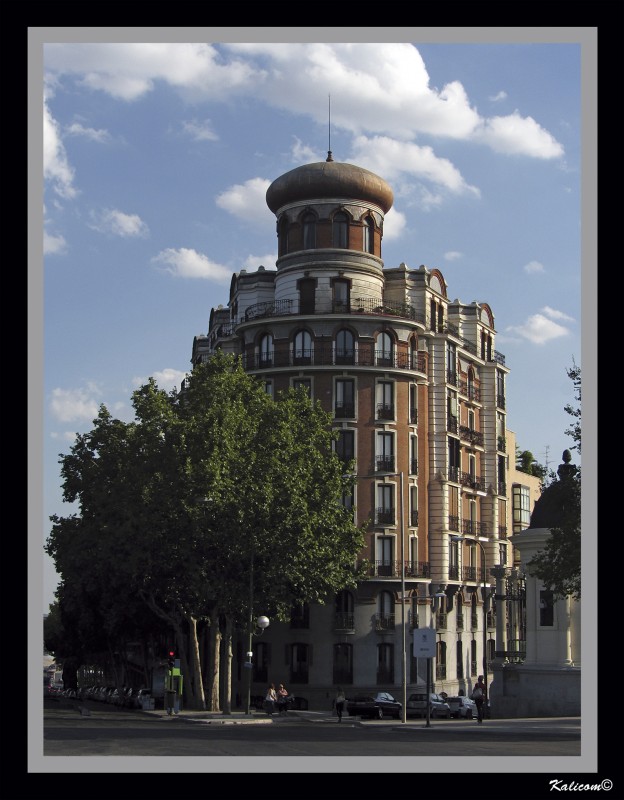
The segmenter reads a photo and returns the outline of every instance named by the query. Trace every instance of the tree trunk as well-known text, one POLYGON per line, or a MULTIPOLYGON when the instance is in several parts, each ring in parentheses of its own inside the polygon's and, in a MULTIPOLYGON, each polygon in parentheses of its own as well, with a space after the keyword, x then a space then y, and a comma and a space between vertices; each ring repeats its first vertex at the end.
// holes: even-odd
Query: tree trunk
POLYGON ((225 650, 225 676, 224 685, 223 714, 231 714, 231 696, 232 674, 232 663, 233 659, 232 644, 232 625, 231 618, 228 614, 225 618, 226 624, 224 640, 225 650))
POLYGON ((202 677, 202 673, 197 632, 197 621, 190 613, 187 618, 189 629, 190 658, 193 668, 193 678, 194 692, 196 700, 199 704, 197 707, 203 710, 206 706, 202 677))
POLYGON ((219 694, 219 676, 220 648, 221 636, 219 626, 219 614, 217 609, 213 609, 211 616, 211 627, 210 631, 211 647, 211 664, 209 676, 209 691, 210 695, 209 706, 210 711, 220 711, 219 694))

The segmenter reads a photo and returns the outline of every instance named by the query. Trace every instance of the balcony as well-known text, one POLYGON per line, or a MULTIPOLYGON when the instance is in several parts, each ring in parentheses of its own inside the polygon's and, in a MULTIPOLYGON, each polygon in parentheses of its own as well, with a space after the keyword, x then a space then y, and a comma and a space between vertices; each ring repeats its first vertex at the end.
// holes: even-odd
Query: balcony
POLYGON ((462 566, 462 575, 463 581, 470 581, 475 582, 477 579, 477 568, 473 566, 462 566))
POLYGON ((375 521, 377 525, 394 525, 396 517, 394 508, 382 507, 376 508, 376 514, 375 521))
POLYGON ((483 536, 487 534, 487 524, 473 520, 462 520, 462 534, 470 536, 483 536))
POLYGON ((467 487, 475 491, 485 492, 485 480, 482 476, 478 477, 472 473, 460 472, 459 475, 459 482, 465 487, 467 487))
POLYGON ((461 478, 459 478, 461 471, 458 466, 450 466, 448 472, 447 479, 454 482, 459 483, 461 478))
MULTIPOLYGON (((426 578, 430 576, 430 566, 429 562, 415 561, 405 562, 405 578, 426 578)), ((400 561, 399 566, 400 568, 400 561)))
POLYGON ((385 613, 381 612, 375 614, 374 623, 376 633, 377 632, 381 632, 394 631, 395 627, 395 613, 385 613))
POLYGON ((335 631, 348 631, 352 632, 355 630, 354 621, 354 614, 351 612, 336 612, 334 615, 333 627, 335 631))
POLYGON ((458 376, 457 372, 452 372, 454 371, 447 370, 447 383, 453 386, 457 387, 458 383, 458 376))
POLYGON ((449 516, 448 521, 448 527, 450 531, 459 532, 460 528, 459 523, 459 516, 449 516))
POLYGON ((504 539, 508 538, 507 537, 507 525, 499 525, 498 528, 499 538, 504 539))
POLYGON ((463 425, 459 425, 460 440, 468 441, 472 444, 483 448, 484 442, 484 437, 482 432, 475 430, 463 425))
POLYGON ((340 419, 351 418, 355 418, 355 403, 348 403, 337 401, 335 405, 335 409, 334 414, 335 418, 340 419))
POLYGON ((376 472, 395 472, 395 465, 394 456, 377 456, 376 461, 376 472))
POLYGON ((480 389, 472 385, 467 382, 460 379, 458 385, 458 389, 460 394, 465 397, 470 401, 475 402, 481 402, 481 396, 480 389))
POLYGON ((450 415, 447 418, 447 431, 451 433, 458 434, 458 423, 456 418, 450 415))
POLYGON ((426 355, 422 353, 413 354, 402 352, 377 351, 373 353, 366 348, 353 351, 337 351, 334 346, 316 343, 314 347, 292 351, 276 351, 267 354, 247 353, 242 356, 244 370, 254 370, 300 366, 330 366, 351 365, 363 367, 380 366, 426 373, 426 355))
POLYGON ((377 419, 394 420, 394 404, 380 403, 377 406, 377 419))
POLYGON ((459 578, 459 566, 455 564, 451 564, 450 566, 449 564, 449 579, 454 580, 458 580, 459 578))
POLYGON ((496 401, 497 408, 504 409, 505 409, 505 398, 502 394, 497 394, 496 401))
MULTIPOLYGON (((367 573, 368 577, 383 577, 396 578, 401 577, 401 561, 376 560, 369 563, 369 567, 367 573)), ((405 564, 405 577, 410 579, 419 578, 426 578, 430 577, 430 566, 429 562, 415 561, 407 561, 405 564)))

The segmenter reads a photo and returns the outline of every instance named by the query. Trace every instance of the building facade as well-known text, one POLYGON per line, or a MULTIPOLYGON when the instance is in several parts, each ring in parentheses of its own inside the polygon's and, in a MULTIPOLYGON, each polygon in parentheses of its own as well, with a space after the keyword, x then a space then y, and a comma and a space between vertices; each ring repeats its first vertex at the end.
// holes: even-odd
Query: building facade
MULTIPOLYGON (((499 565, 506 575, 515 565, 509 540, 514 526, 510 469, 515 469, 515 445, 509 438, 505 397, 509 370, 495 346, 494 314, 486 302, 465 303, 450 297, 444 275, 436 268, 385 267, 382 259, 383 219, 393 203, 392 189, 382 178, 354 165, 334 161, 330 152, 326 161, 301 166, 277 178, 267 190, 266 202, 276 217, 278 252, 276 269, 234 273, 227 305, 211 310, 208 333, 193 339, 192 363, 208 359, 218 348, 241 356, 245 369, 263 382, 268 393, 301 386, 330 413, 339 435, 335 450, 357 477, 354 494, 343 501, 353 507, 357 523, 369 521, 362 557, 369 564, 368 575, 355 591, 343 591, 324 605, 293 609, 291 624, 273 624, 254 643, 252 694, 261 694, 267 682, 283 683, 312 708, 326 706, 338 684, 349 694, 364 690, 390 690, 400 697, 400 687, 423 688, 427 660, 412 658, 412 630, 433 625, 437 638, 433 670, 435 691, 469 692, 485 662, 508 650, 507 639, 521 639, 507 619, 498 622, 491 569, 499 565)), ((245 643, 236 649, 233 674, 239 700, 245 693, 245 643)))

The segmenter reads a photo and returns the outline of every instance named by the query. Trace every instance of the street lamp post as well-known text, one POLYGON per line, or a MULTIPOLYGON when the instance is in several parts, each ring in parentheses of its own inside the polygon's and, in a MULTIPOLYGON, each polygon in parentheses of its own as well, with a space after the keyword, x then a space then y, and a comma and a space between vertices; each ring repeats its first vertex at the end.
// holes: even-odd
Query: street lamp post
POLYGON ((248 716, 251 712, 251 690, 253 667, 253 647, 252 640, 257 626, 262 634, 269 625, 269 619, 265 616, 260 616, 254 623, 253 608, 254 578, 254 561, 253 550, 250 558, 249 581, 249 595, 248 600, 249 610, 248 633, 247 662, 244 662, 248 672, 247 691, 245 713, 248 716))
MULTIPOLYGON (((486 689, 485 693, 486 711, 487 709, 488 687, 488 669, 487 646, 487 609, 489 594, 486 594, 487 568, 487 556, 481 540, 477 538, 468 540, 463 536, 451 536, 451 541, 461 542, 468 541, 474 541, 479 545, 482 555, 484 575, 483 579, 483 669, 484 681, 486 689)), ((489 541, 487 538, 482 541, 489 541)))

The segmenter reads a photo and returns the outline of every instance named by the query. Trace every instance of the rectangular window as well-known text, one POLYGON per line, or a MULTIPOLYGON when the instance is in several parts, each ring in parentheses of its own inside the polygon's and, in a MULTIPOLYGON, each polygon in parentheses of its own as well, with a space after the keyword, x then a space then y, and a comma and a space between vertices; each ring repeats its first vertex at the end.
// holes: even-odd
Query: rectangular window
POLYGON ((395 505, 394 501, 395 491, 395 484, 380 484, 377 488, 377 495, 378 499, 377 508, 377 524, 395 524, 395 505))
POLYGON ((394 573, 394 541, 393 537, 385 536, 379 536, 376 542, 376 574, 380 576, 392 576, 394 573))
POLYGON ((376 471, 394 472, 394 433, 380 432, 376 438, 376 471))
POLYGON ((410 436, 410 474, 414 475, 418 475, 418 441, 417 436, 410 436))
POLYGON ((349 308, 349 282, 345 280, 334 280, 332 285, 333 291, 333 309, 335 313, 346 312, 349 308))
POLYGON ((336 418, 355 418, 355 381, 352 379, 337 379, 335 383, 335 405, 334 409, 336 418))
POLYGON ((340 643, 334 645, 333 652, 333 683, 338 686, 353 684, 353 647, 349 644, 340 643))
POLYGON ((377 393, 377 419, 394 419, 394 383, 387 381, 381 381, 377 383, 376 391, 377 393))
POLYGON ((530 523, 530 492, 529 487, 517 484, 512 485, 512 500, 513 532, 515 533, 521 531, 529 527, 530 523))
POLYGON ((409 422, 412 424, 416 424, 418 421, 417 391, 417 385, 411 384, 409 390, 409 422))
POLYGON ((351 461, 355 459, 355 431, 347 429, 341 429, 339 432, 339 437, 335 444, 335 449, 336 453, 346 466, 351 461))
POLYGON ((265 381, 264 382, 264 389, 265 393, 269 395, 271 397, 273 397, 273 381, 269 380, 265 381))
POLYGON ((290 684, 308 684, 310 660, 310 645, 301 643, 297 643, 290 646, 290 684))
POLYGON ((418 526, 418 490, 417 486, 410 486, 410 525, 414 527, 418 526))

